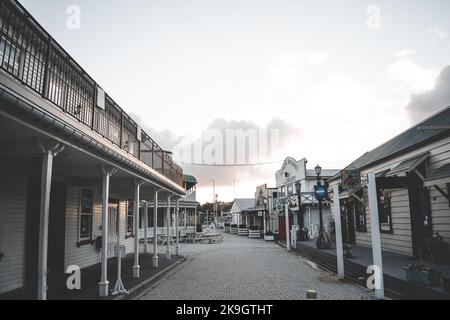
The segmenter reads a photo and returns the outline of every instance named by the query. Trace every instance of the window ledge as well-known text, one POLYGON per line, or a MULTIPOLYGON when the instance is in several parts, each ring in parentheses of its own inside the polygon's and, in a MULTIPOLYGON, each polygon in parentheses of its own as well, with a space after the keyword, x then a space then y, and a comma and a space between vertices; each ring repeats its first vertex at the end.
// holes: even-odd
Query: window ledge
POLYGON ((77 247, 80 248, 81 246, 94 245, 95 243, 96 242, 91 239, 87 239, 89 240, 83 240, 77 243, 77 247))

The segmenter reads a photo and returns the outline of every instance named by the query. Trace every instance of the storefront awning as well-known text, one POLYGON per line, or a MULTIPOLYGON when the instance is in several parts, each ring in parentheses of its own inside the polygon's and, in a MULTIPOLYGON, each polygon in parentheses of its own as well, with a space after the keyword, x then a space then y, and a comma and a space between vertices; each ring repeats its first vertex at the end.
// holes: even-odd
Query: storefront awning
POLYGON ((397 166, 392 169, 386 176, 389 177, 395 176, 399 177, 406 176, 406 174, 411 172, 415 170, 416 169, 428 159, 430 155, 429 152, 427 152, 411 158, 404 161, 397 166))
POLYGON ((450 163, 444 165, 438 169, 431 173, 431 174, 427 179, 426 178, 424 183, 425 187, 429 187, 437 185, 437 186, 442 185, 450 184, 450 163))
POLYGON ((350 197, 354 197, 356 199, 361 202, 363 202, 363 200, 358 196, 357 195, 358 192, 362 190, 362 187, 351 191, 344 191, 340 193, 340 200, 344 200, 350 198, 350 197))

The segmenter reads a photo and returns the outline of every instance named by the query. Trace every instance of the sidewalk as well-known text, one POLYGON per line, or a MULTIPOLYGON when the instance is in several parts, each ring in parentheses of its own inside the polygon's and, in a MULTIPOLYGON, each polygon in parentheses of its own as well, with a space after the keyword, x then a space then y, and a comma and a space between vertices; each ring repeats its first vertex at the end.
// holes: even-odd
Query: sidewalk
MULTIPOLYGON (((128 296, 109 296, 105 298, 99 298, 98 285, 101 274, 101 266, 100 264, 81 270, 81 290, 76 290, 70 291, 64 286, 67 278, 61 279, 62 286, 58 288, 49 288, 48 295, 48 300, 102 300, 127 299, 138 293, 140 289, 143 289, 159 279, 176 266, 184 262, 186 258, 182 256, 172 256, 172 260, 168 261, 163 254, 159 254, 159 268, 152 268, 152 254, 146 255, 140 254, 140 279, 132 279, 132 270, 134 259, 133 253, 122 260, 122 280, 126 289, 131 294, 128 296)), ((0 300, 32 300, 36 299, 32 292, 28 291, 15 291, 4 295, 0 295, 0 300)), ((110 290, 114 288, 117 277, 117 260, 114 258, 108 261, 108 279, 110 283, 110 290)))
MULTIPOLYGON (((450 299, 450 295, 446 294, 441 287, 428 287, 415 283, 411 282, 406 279, 406 274, 403 268, 407 265, 417 263, 416 258, 388 252, 383 252, 383 269, 385 289, 397 298, 410 299, 450 299)), ((368 276, 367 272, 367 267, 373 264, 371 248, 360 246, 352 245, 353 258, 345 259, 345 274, 347 278, 357 281, 363 277, 365 280, 368 276)), ((337 256, 334 242, 332 249, 322 250, 317 250, 315 240, 304 242, 297 242, 297 249, 292 249, 296 252, 317 263, 327 269, 337 272, 337 256)), ((442 266, 425 263, 439 270, 445 270, 450 268, 449 266, 442 266)))

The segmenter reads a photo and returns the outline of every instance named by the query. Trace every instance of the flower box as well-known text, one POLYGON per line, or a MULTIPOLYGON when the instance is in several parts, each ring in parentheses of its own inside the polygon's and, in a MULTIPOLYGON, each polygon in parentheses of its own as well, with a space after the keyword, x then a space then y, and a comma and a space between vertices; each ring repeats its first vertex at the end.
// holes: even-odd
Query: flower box
POLYGON ((261 238, 261 230, 257 229, 258 230, 251 229, 250 228, 248 232, 249 238, 257 239, 261 238))
POLYGON ((431 268, 427 268, 414 266, 409 266, 405 268, 407 279, 409 281, 423 285, 432 287, 439 286, 441 282, 441 272, 438 271, 431 268))

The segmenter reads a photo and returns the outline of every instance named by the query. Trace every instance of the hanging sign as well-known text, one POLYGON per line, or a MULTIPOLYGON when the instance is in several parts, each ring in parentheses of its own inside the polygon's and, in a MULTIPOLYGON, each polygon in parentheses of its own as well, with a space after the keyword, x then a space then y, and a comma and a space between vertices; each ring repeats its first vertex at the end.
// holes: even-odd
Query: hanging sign
POLYGON ((361 178, 360 171, 355 169, 348 169, 341 171, 341 178, 342 188, 346 191, 351 192, 351 191, 359 189, 361 186, 361 178))
POLYGON ((321 201, 328 197, 328 192, 326 186, 322 186, 322 185, 320 186, 316 186, 314 187, 315 191, 315 196, 318 201, 321 201))

